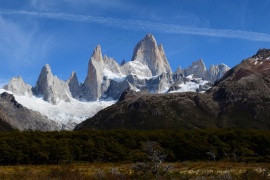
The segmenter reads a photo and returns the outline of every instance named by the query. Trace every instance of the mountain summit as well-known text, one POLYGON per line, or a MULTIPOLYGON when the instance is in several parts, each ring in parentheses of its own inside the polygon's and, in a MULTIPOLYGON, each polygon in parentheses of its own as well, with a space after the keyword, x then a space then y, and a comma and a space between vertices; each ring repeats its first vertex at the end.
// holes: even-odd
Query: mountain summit
POLYGON ((36 85, 33 90, 34 92, 34 94, 43 96, 43 99, 53 104, 57 104, 62 100, 69 102, 70 100, 71 95, 68 84, 67 84, 63 81, 57 78, 57 76, 54 76, 52 73, 51 68, 47 63, 42 69, 37 82, 36 85))
POLYGON ((159 75, 164 72, 172 74, 172 71, 167 59, 162 45, 158 46, 156 41, 153 35, 151 34, 147 34, 144 39, 141 40, 136 46, 133 53, 132 60, 133 61, 138 61, 145 65, 147 65, 151 71, 153 76, 158 75, 159 75))
POLYGON ((89 61, 88 67, 87 76, 84 82, 83 90, 85 99, 89 101, 90 100, 96 100, 101 97, 101 85, 103 78, 103 74, 104 62, 102 56, 101 48, 99 44, 94 50, 94 51, 89 61))

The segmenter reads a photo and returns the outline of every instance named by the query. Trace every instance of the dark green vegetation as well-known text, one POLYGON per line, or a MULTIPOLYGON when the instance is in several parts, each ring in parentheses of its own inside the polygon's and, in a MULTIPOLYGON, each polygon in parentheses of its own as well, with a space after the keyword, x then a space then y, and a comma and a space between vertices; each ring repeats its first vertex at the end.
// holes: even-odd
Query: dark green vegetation
POLYGON ((270 162, 270 131, 244 130, 203 130, 181 131, 137 131, 119 130, 117 131, 102 131, 54 132, 4 132, 0 133, 0 164, 4 165, 11 164, 54 164, 78 161, 93 162, 146 162, 147 156, 142 145, 146 142, 153 141, 158 142, 163 151, 166 155, 165 162, 193 161, 217 161, 221 160, 225 161, 242 162, 270 162))

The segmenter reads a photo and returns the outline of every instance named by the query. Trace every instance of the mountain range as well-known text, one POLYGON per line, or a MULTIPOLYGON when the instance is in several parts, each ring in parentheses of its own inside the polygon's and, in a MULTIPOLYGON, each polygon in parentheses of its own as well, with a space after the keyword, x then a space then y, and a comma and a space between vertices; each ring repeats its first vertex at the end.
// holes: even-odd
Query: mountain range
MULTIPOLYGON (((20 114, 20 118, 24 118, 25 122, 18 120, 14 117, 6 119, 12 126, 20 130, 29 129, 49 130, 62 129, 73 129, 75 125, 92 116, 102 109, 115 103, 120 97, 123 92, 128 89, 143 94, 164 94, 189 91, 202 93, 211 87, 215 81, 221 78, 230 68, 224 64, 216 65, 212 65, 207 69, 202 59, 192 63, 190 67, 183 69, 180 67, 173 73, 166 56, 162 45, 158 45, 152 34, 148 34, 135 46, 131 61, 126 62, 124 61, 119 65, 115 59, 103 55, 100 44, 95 48, 89 61, 87 75, 83 83, 79 82, 75 72, 72 72, 70 78, 65 81, 60 79, 52 73, 51 67, 47 64, 42 68, 40 74, 34 87, 24 82, 21 77, 14 77, 4 88, 3 92, 7 92, 14 95, 1 94, 6 96, 20 104, 20 108, 31 111, 24 113, 29 114, 37 113, 39 117, 35 116, 36 122, 31 118, 26 119, 27 115, 20 114)), ((8 108, 5 105, 6 118, 18 113, 9 110, 15 106, 11 104, 8 108)), ((4 103, 7 99, 0 99, 4 103)))
POLYGON ((223 77, 215 82, 212 88, 208 89, 203 93, 187 92, 183 93, 165 94, 143 94, 139 92, 135 92, 130 89, 126 90, 119 99, 117 103, 97 113, 96 115, 76 126, 75 130, 88 129, 179 129, 223 128, 260 129, 270 129, 270 49, 261 49, 253 56, 244 60, 239 64, 227 71, 223 77))

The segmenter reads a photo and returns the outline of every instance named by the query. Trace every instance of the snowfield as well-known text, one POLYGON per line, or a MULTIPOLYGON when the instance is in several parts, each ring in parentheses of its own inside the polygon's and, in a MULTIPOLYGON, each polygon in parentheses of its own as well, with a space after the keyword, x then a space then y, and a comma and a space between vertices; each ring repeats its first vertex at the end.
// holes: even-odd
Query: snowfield
MULTIPOLYGON (((75 126, 77 124, 93 116, 99 111, 109 106, 113 105, 113 104, 117 102, 113 100, 107 101, 102 101, 84 102, 73 99, 72 98, 71 102, 66 102, 62 101, 58 104, 57 105, 53 105, 43 100, 42 97, 34 97, 36 96, 30 97, 14 95, 16 101, 23 105, 25 107, 32 110, 40 112, 43 115, 48 117, 49 119, 55 121, 59 126, 59 130, 63 127, 68 130, 72 130, 75 126)), ((12 92, 4 90, 5 89, 0 89, 0 93, 7 92, 11 94, 13 94, 12 92)))
MULTIPOLYGON (((197 89, 199 89, 200 85, 204 85, 208 83, 208 81, 204 80, 201 79, 203 78, 193 78, 193 74, 190 75, 185 78, 191 80, 189 81, 188 82, 179 84, 178 86, 180 89, 174 91, 170 91, 169 93, 173 93, 186 92, 196 92, 197 89), (196 81, 197 83, 193 82, 196 81)), ((201 91, 201 93, 204 93, 204 91, 201 91)))

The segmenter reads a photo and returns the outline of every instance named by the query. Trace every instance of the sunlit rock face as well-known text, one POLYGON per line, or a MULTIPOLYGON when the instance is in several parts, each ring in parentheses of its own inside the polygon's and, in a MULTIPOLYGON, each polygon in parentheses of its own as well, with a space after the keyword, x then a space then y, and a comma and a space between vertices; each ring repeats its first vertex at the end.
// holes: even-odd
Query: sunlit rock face
POLYGON ((58 76, 54 76, 52 73, 50 66, 47 63, 42 69, 35 87, 33 89, 35 94, 43 96, 43 99, 48 102, 53 104, 57 104, 62 100, 68 102, 70 101, 70 97, 72 97, 71 93, 70 93, 68 84, 61 80, 56 77, 58 76))
POLYGON ((147 34, 144 39, 139 42, 136 46, 133 53, 132 61, 137 61, 142 63, 143 64, 148 66, 151 71, 153 76, 158 75, 159 75, 164 72, 168 73, 172 73, 172 71, 167 59, 162 45, 158 46, 156 41, 153 35, 151 34, 147 34))

